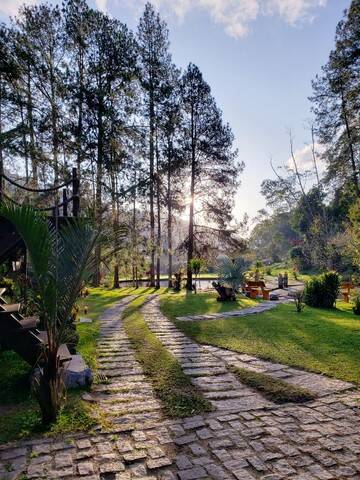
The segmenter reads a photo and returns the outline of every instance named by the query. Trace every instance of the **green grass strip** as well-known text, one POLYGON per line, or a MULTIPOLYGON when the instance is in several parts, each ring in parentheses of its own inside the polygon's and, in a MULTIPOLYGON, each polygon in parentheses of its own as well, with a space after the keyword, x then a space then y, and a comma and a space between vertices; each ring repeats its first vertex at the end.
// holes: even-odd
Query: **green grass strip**
POLYGON ((231 371, 237 376, 241 383, 245 384, 259 391, 268 399, 276 403, 284 403, 293 402, 300 403, 312 400, 316 397, 314 394, 308 390, 297 386, 292 385, 280 379, 274 378, 268 375, 238 367, 232 367, 231 371))
POLYGON ((125 311, 124 316, 124 328, 135 350, 136 359, 141 363, 145 374, 152 384, 155 393, 162 402, 164 411, 169 417, 184 417, 210 411, 212 410, 211 404, 191 382, 189 378, 182 370, 181 366, 175 357, 169 352, 148 327, 140 311, 141 308, 147 300, 147 296, 141 296, 134 300, 131 304, 125 311))

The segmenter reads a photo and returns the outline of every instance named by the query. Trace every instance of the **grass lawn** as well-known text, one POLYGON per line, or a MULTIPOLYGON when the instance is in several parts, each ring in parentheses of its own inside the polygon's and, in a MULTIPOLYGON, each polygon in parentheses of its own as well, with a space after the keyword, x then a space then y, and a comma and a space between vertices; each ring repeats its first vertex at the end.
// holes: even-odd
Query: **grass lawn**
MULTIPOLYGON (((52 434, 69 432, 79 430, 86 430, 95 424, 93 416, 87 404, 80 399, 81 389, 68 392, 67 402, 56 424, 52 426, 51 431, 44 432, 41 425, 40 413, 36 401, 31 397, 29 379, 31 368, 14 351, 0 352, 0 443, 26 437, 35 433, 47 433, 52 434)), ((93 323, 78 324, 77 329, 80 336, 78 350, 92 368, 96 368, 96 344, 99 332, 99 317, 103 311, 121 298, 132 293, 134 289, 130 288, 115 290, 97 288, 90 290, 90 295, 85 299, 81 299, 78 303, 80 307, 80 316, 85 316, 93 319, 93 323), (89 309, 88 314, 84 315, 83 310, 85 304, 89 309)), ((142 290, 138 288, 137 293, 142 290)))
POLYGON ((100 325, 99 318, 104 310, 110 307, 122 298, 136 292, 136 294, 140 293, 146 289, 141 288, 137 289, 130 287, 128 288, 122 288, 114 290, 105 288, 91 288, 89 296, 77 302, 80 309, 78 317, 83 317, 90 318, 94 321, 91 323, 77 323, 77 330, 80 337, 78 346, 78 350, 88 364, 92 369, 96 369, 96 346, 100 325), (88 311, 86 315, 84 312, 84 306, 88 306, 88 311))
POLYGON ((161 309, 165 315, 172 319, 174 319, 179 316, 219 313, 253 306, 257 304, 259 300, 254 300, 238 295, 236 301, 232 302, 219 302, 216 300, 219 295, 215 292, 208 292, 193 294, 183 290, 178 293, 169 293, 161 298, 161 309))
MULTIPOLYGON (((185 375, 178 360, 166 349, 157 337, 149 328, 146 323, 140 310, 147 300, 147 294, 137 297, 126 309, 124 315, 124 328, 134 348, 137 360, 142 364, 145 374, 153 386, 155 393, 161 401, 165 412, 168 416, 175 417, 184 417, 201 413, 211 410, 211 404, 191 382, 189 377, 185 375)), ((162 294, 164 289, 153 291, 153 293, 162 294)), ((149 288, 147 293, 152 293, 149 288)))
MULTIPOLYGON (((350 304, 339 302, 337 309, 329 310, 306 307, 301 314, 296 313, 294 305, 290 304, 279 305, 276 309, 259 314, 242 317, 205 321, 183 322, 176 322, 177 327, 190 337, 199 342, 218 346, 245 353, 251 354, 274 361, 354 382, 360 385, 360 317, 353 315, 350 304)), ((172 319, 179 313, 171 313, 168 300, 162 300, 162 311, 172 319)))
POLYGON ((239 378, 240 382, 258 390, 267 398, 276 403, 280 403, 295 402, 300 403, 315 399, 315 395, 306 389, 301 387, 292 385, 280 379, 274 378, 266 374, 252 371, 238 367, 234 367, 230 370, 239 378))

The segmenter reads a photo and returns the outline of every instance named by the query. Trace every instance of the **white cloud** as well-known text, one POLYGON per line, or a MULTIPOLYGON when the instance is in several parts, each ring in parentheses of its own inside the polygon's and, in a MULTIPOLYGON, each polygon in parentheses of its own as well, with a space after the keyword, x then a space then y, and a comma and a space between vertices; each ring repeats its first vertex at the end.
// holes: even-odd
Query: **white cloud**
MULTIPOLYGON (((285 22, 293 26, 306 22, 311 22, 315 17, 316 13, 316 9, 326 6, 328 0, 153 0, 153 4, 164 12, 168 16, 173 16, 179 20, 183 20, 185 16, 195 10, 202 10, 206 11, 212 20, 216 23, 223 25, 225 32, 232 37, 239 38, 244 36, 248 33, 250 24, 260 16, 271 16, 275 15, 281 18, 285 22)), ((126 4, 135 8, 136 10, 144 5, 145 0, 120 0, 120 2, 126 4)), ((95 0, 99 3, 106 3, 106 0, 95 0)))
MULTIPOLYGON (((298 168, 300 172, 306 172, 304 171, 314 170, 314 163, 312 151, 312 145, 307 145, 302 148, 294 151, 294 155, 296 162, 298 168)), ((324 146, 315 142, 314 146, 315 150, 316 161, 319 174, 323 173, 325 166, 324 162, 320 157, 324 150, 324 146)), ((289 168, 294 169, 294 165, 292 157, 289 157, 286 164, 289 168)))
POLYGON ((98 9, 99 10, 105 13, 107 12, 107 0, 95 0, 95 3, 98 9))
POLYGON ((35 0, 0 0, 0 16, 9 17, 7 16, 12 16, 16 15, 20 7, 25 4, 28 5, 33 4, 38 2, 35 0))

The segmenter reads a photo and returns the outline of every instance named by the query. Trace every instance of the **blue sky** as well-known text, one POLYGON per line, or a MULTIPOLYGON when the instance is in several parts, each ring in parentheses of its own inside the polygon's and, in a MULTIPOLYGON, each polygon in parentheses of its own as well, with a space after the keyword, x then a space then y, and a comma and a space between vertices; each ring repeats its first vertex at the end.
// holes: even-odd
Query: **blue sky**
MULTIPOLYGON (((184 69, 190 61, 199 66, 228 122, 233 128, 239 153, 239 159, 245 161, 246 167, 241 177, 242 183, 236 198, 235 214, 239 218, 246 212, 253 217, 265 204, 259 191, 262 179, 272 177, 269 161, 271 156, 275 165, 285 164, 289 156, 288 129, 292 131, 299 161, 305 165, 309 160, 309 149, 305 147, 311 139, 306 123, 311 119, 310 104, 307 98, 311 93, 311 79, 318 73, 325 62, 334 43, 335 27, 351 0, 156 0, 155 5, 159 7, 170 28, 171 49, 175 63, 184 69)), ((135 28, 144 3, 142 0, 90 0, 90 4, 104 10, 128 24, 130 28, 135 28)), ((14 12, 21 0, 0 0, 0 17, 14 12)))

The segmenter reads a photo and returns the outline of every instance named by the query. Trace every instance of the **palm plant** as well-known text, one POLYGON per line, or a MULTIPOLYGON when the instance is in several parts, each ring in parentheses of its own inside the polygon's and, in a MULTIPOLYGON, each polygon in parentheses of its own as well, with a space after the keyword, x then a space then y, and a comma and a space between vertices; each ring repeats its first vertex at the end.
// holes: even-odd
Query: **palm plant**
POLYGON ((248 262, 246 262, 244 258, 240 257, 233 259, 225 255, 217 257, 217 270, 219 281, 222 285, 231 287, 234 291, 238 291, 244 280, 244 274, 248 267, 248 262))
POLYGON ((38 374, 34 381, 34 393, 39 403, 44 424, 55 422, 65 396, 65 388, 63 380, 64 371, 60 364, 58 351, 61 344, 66 342, 71 312, 82 286, 84 280, 88 278, 91 272, 93 264, 93 250, 99 238, 98 232, 93 229, 87 221, 80 219, 69 221, 59 229, 55 226, 42 214, 29 206, 17 206, 3 202, 0 206, 0 214, 12 223, 24 241, 30 261, 31 282, 36 296, 37 309, 47 334, 47 344, 42 353, 39 363, 38 374))

